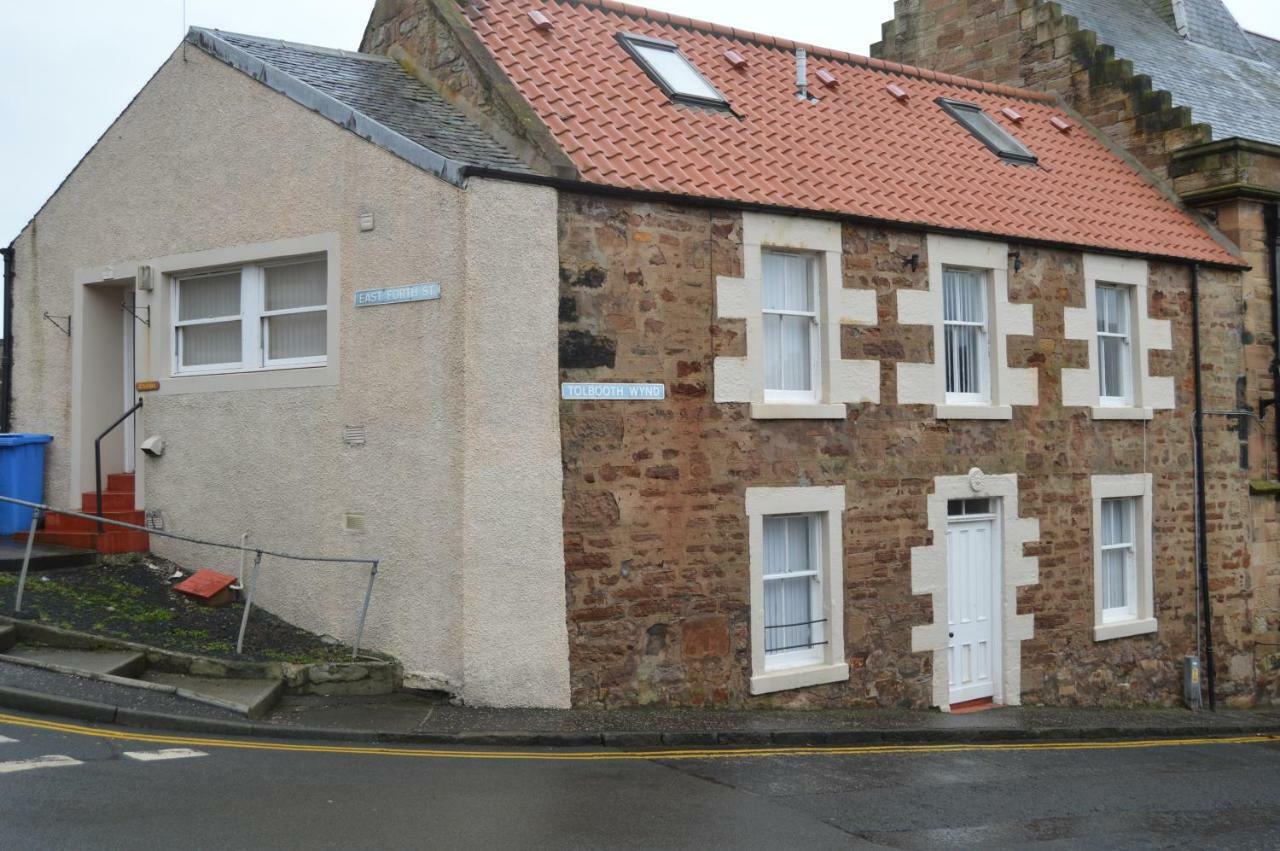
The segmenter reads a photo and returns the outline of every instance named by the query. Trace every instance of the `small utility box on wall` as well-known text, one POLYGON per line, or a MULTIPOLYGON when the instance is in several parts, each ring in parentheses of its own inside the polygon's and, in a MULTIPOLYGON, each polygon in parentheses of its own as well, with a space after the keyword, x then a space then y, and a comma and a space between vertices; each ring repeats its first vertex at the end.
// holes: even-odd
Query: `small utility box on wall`
POLYGON ((1198 656, 1185 656, 1184 661, 1183 681, 1184 693, 1184 700, 1189 708, 1203 709, 1201 691, 1201 676, 1200 661, 1198 656))

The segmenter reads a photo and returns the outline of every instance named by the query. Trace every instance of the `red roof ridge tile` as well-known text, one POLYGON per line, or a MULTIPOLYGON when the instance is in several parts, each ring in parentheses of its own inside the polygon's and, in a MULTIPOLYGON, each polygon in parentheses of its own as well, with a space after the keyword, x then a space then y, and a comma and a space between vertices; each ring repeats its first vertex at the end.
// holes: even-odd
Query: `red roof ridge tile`
POLYGON ((860 55, 836 49, 806 43, 668 13, 614 0, 549 0, 554 2, 597 7, 634 18, 737 39, 780 50, 804 49, 813 57, 852 64, 875 71, 902 75, 1029 101, 1057 103, 1057 95, 948 74, 941 74, 925 68, 860 55))

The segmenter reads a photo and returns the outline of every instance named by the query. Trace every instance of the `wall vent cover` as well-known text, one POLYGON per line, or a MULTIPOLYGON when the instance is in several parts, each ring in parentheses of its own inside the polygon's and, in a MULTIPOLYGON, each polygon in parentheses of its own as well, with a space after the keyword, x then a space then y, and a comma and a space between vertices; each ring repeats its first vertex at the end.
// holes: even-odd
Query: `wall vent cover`
POLYGON ((362 513, 346 513, 344 516, 344 530, 350 532, 364 532, 366 527, 366 516, 362 513))
POLYGON ((367 444, 367 430, 365 426, 360 425, 358 426, 345 426, 343 430, 343 437, 344 443, 348 446, 362 446, 367 444))

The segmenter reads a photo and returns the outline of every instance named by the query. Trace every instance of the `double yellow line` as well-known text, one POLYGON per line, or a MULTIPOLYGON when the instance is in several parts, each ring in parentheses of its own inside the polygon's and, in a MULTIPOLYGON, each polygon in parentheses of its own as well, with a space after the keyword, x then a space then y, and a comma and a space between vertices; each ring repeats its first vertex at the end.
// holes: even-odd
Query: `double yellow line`
POLYGON ((1270 743, 1280 741, 1280 735, 1268 734, 1210 738, 1150 739, 1121 741, 985 744, 887 745, 681 749, 633 751, 612 750, 578 751, 494 750, 320 745, 190 737, 100 728, 0 714, 0 724, 102 739, 205 748, 369 756, 382 756, 469 760, 588 761, 689 760, 773 757, 836 756, 860 756, 989 752, 1111 750, 1270 743))

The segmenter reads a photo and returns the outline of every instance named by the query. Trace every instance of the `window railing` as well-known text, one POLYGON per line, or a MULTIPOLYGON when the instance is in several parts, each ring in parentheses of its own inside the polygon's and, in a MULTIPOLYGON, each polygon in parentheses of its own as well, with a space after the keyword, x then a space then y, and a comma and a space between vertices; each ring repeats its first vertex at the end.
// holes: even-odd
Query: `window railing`
MULTIPOLYGON (((798 649, 809 649, 829 644, 829 641, 810 641, 805 643, 780 647, 769 647, 767 639, 765 653, 775 653, 798 649)), ((764 626, 765 631, 801 627, 827 623, 827 618, 787 624, 769 625, 764 626)), ((812 629, 809 634, 812 636, 812 629)))

